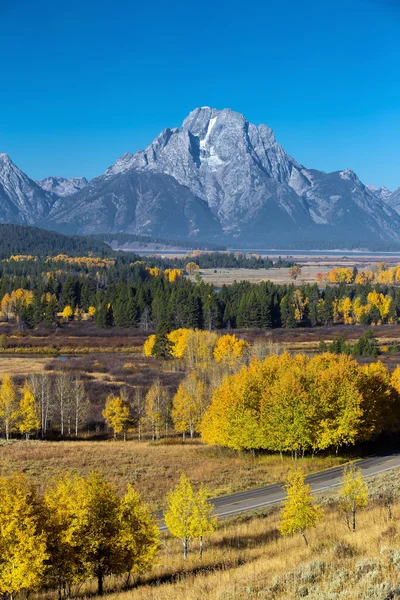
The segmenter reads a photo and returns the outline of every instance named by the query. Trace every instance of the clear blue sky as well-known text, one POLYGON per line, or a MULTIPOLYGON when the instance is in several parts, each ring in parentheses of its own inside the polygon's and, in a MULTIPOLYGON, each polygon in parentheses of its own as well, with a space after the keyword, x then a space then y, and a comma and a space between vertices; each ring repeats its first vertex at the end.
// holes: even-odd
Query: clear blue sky
POLYGON ((0 0, 0 151, 7 152, 18 166, 34 178, 55 175, 92 177, 103 172, 122 153, 145 147, 165 127, 179 126, 189 111, 198 106, 228 107, 241 112, 253 123, 263 122, 273 128, 278 140, 292 156, 307 166, 328 171, 352 167, 365 183, 384 184, 392 188, 400 186, 400 0, 288 0, 206 1, 68 0, 0 0))

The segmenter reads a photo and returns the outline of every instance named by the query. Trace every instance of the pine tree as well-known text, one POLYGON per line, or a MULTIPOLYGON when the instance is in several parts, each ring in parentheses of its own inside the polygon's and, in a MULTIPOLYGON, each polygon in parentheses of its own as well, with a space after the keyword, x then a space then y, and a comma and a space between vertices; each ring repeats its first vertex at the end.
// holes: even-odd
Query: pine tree
POLYGON ((310 486, 305 483, 303 474, 299 471, 293 471, 289 477, 285 488, 287 495, 281 515, 280 532, 284 536, 300 533, 304 540, 306 545, 308 545, 308 541, 305 534, 308 529, 314 528, 318 520, 322 519, 322 510, 320 506, 316 504, 312 495, 310 486))

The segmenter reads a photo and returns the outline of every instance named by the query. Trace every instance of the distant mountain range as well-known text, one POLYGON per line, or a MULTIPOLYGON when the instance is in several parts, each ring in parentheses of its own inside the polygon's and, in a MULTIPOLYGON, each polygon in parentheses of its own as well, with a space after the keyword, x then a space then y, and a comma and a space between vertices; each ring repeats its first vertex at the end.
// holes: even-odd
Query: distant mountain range
POLYGON ((166 129, 144 150, 124 154, 102 175, 88 182, 85 178, 50 177, 36 182, 20 171, 6 154, 0 154, 0 222, 36 225, 64 232, 85 234, 107 232, 119 232, 157 236, 178 239, 194 239, 270 246, 284 242, 319 240, 341 243, 353 240, 363 242, 400 241, 400 188, 391 193, 386 187, 376 188, 362 183, 351 169, 329 173, 307 168, 288 155, 276 140, 273 132, 268 126, 251 124, 241 114, 228 109, 218 110, 203 106, 191 112, 180 128, 166 129))

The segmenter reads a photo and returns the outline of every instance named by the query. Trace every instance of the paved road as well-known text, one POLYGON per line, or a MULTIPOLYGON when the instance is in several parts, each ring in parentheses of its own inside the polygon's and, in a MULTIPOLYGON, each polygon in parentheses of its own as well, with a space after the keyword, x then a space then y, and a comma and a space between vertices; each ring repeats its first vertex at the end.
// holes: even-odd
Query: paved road
MULTIPOLYGON (((282 483, 267 486, 213 499, 210 500, 215 507, 215 513, 220 517, 226 517, 275 504, 281 503, 285 496, 282 483)), ((393 454, 391 455, 367 458, 357 461, 357 465, 360 469, 364 477, 370 477, 389 470, 400 467, 400 454, 393 454)), ((313 492, 317 493, 341 485, 343 471, 343 467, 336 467, 331 469, 312 474, 306 477, 306 482, 311 485, 313 492)), ((162 521, 160 525, 160 530, 167 529, 162 521)))

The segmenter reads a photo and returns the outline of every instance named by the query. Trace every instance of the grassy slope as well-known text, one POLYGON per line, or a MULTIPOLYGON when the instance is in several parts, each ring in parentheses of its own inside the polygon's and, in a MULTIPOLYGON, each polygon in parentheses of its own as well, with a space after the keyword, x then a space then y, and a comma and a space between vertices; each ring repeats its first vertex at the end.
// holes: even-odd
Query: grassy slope
MULTIPOLYGON (((177 483, 181 472, 185 472, 195 483, 204 482, 213 496, 226 494, 284 480, 293 464, 290 458, 284 457, 283 461, 277 456, 266 455, 254 458, 247 454, 235 453, 204 445, 197 440, 192 442, 187 441, 183 444, 178 442, 171 445, 163 445, 159 443, 128 441, 84 442, 19 442, 0 445, 0 476, 19 470, 31 475, 42 487, 50 476, 60 471, 71 470, 75 472, 88 473, 92 470, 100 471, 122 491, 127 483, 132 483, 152 507, 161 507, 167 492, 177 483)), ((343 462, 345 458, 335 457, 322 457, 320 458, 305 458, 298 461, 298 466, 307 473, 320 470, 343 462)))
MULTIPOLYGON (((143 576, 139 586, 127 592, 118 592, 109 596, 110 600, 294 600, 305 597, 309 600, 364 600, 372 598, 381 600, 400 597, 400 501, 393 506, 393 520, 389 522, 386 510, 372 499, 367 510, 359 514, 357 531, 353 533, 348 530, 337 506, 330 501, 326 503, 324 520, 309 535, 310 546, 306 548, 300 536, 281 538, 278 531, 279 515, 276 511, 269 516, 221 523, 219 529, 206 543, 206 549, 202 562, 197 556, 195 543, 186 565, 182 559, 180 543, 168 537, 164 538, 159 557, 159 563, 152 572, 143 576), (390 595, 397 589, 399 595, 390 595)), ((385 478, 392 478, 399 488, 400 471, 394 471, 369 483, 377 491, 385 478)), ((119 581, 110 579, 108 583, 108 591, 118 590, 119 581)), ((89 583, 85 589, 86 594, 92 592, 93 588, 89 583)))

